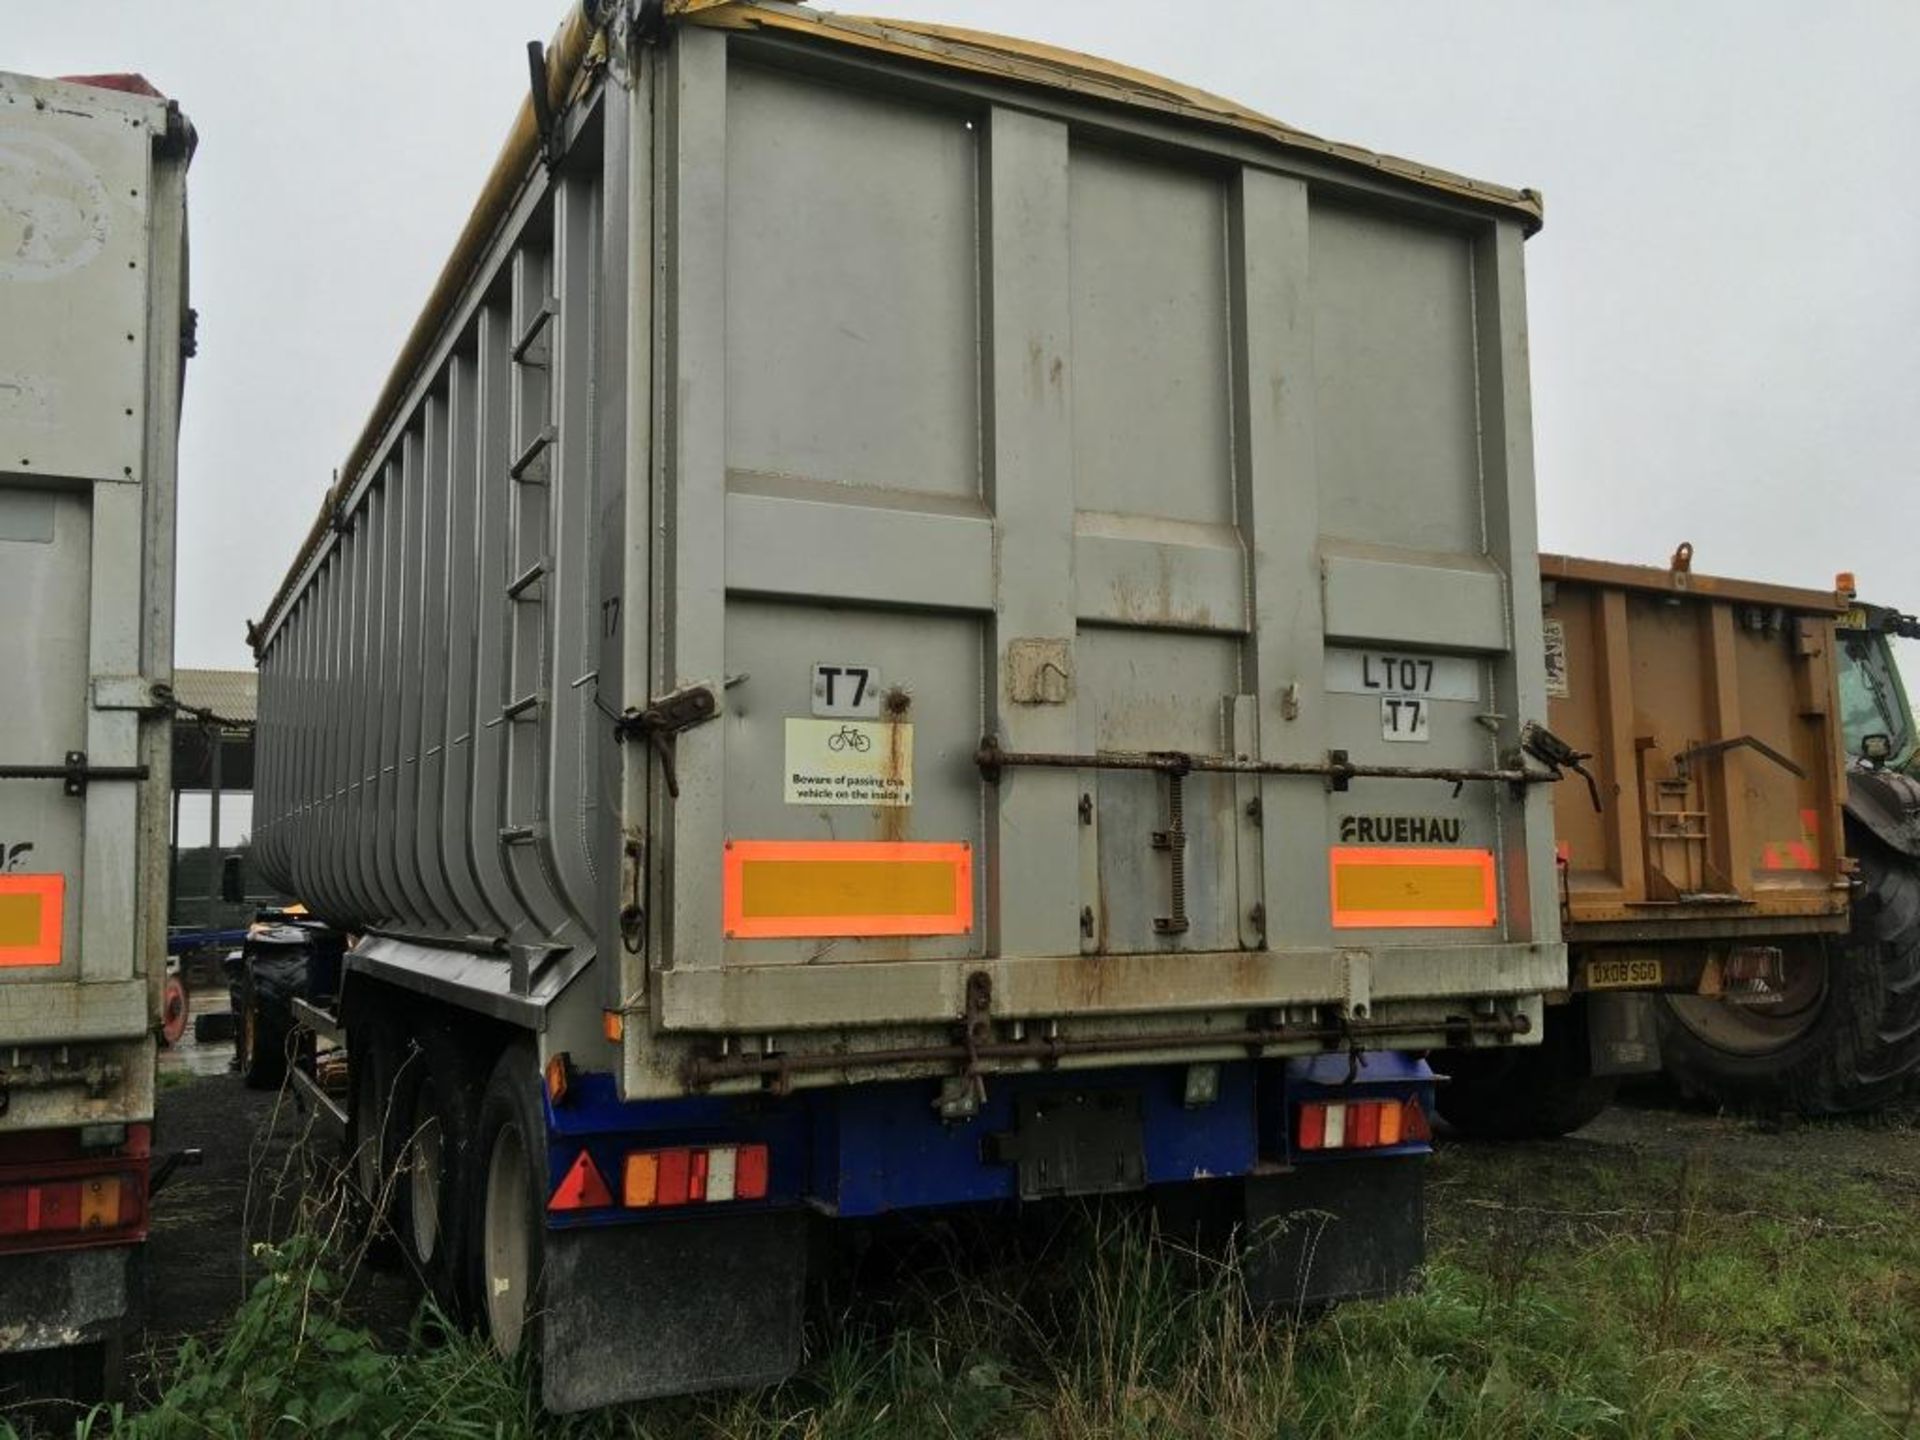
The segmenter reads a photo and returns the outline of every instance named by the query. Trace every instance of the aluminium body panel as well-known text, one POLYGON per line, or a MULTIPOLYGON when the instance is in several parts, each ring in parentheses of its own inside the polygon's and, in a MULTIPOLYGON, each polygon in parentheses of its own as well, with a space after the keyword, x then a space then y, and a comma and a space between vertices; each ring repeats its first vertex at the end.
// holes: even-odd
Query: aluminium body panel
POLYGON ((0 1132, 151 1118, 155 1023, 165 954, 170 726, 160 716, 172 671, 175 465, 186 312, 185 174, 190 134, 176 110, 158 97, 71 83, 0 74, 0 610, 17 620, 0 633, 0 672, 10 678, 0 713, 0 1081, 8 1093, 0 1132))
POLYGON ((1846 929, 1848 895, 1841 808, 1845 795, 1845 747, 1838 720, 1835 625, 1847 602, 1833 593, 1729 581, 1689 572, 1543 556, 1551 728, 1590 759, 1603 802, 1596 812, 1582 786, 1565 785, 1555 799, 1569 934, 1584 941, 1765 935, 1768 926, 1846 929))
MULTIPOLYGON (((677 1092, 689 1055, 926 1048, 952 1033, 980 976, 986 1016, 1021 1033, 1168 1035, 1171 1057, 1291 1008, 1298 1025, 1380 1022, 1378 1042, 1436 1042, 1450 1021, 1504 1013, 1524 1032, 1542 991, 1565 986, 1546 786, 1319 776, 1009 768, 992 781, 975 761, 983 734, 1021 753, 1173 752, 1286 765, 1516 766, 1519 724, 1545 715, 1518 215, 1371 173, 1349 175, 1163 111, 732 23, 759 10, 733 6, 726 24, 677 23, 662 46, 608 45, 608 65, 573 87, 564 160, 526 168, 393 413, 263 627, 261 743, 269 784, 255 804, 267 863, 331 920, 404 940, 366 963, 431 990, 431 945, 489 954, 536 990, 556 955, 599 957, 600 977, 554 998, 574 1035, 603 1008, 622 1014, 627 1092, 677 1092), (444 455, 448 538, 384 559, 413 484, 436 498, 444 455), (846 886, 833 914, 764 914, 739 878, 753 865, 801 909, 846 886), (906 882, 894 861, 922 866, 940 913, 902 917, 906 882), (436 814, 446 883, 408 825, 436 814), (705 692, 713 718, 659 719, 688 692, 705 692), (338 620, 316 629, 314 598, 333 589, 338 620)), ((909 1074, 917 1059, 848 1069, 909 1074)))

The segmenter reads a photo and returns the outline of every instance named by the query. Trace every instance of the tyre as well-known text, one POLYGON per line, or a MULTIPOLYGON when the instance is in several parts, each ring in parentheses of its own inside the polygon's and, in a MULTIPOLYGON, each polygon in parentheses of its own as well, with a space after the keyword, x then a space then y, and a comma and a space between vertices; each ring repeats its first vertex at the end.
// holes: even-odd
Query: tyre
POLYGON ((50 1435, 74 1429, 89 1407, 115 1397, 121 1387, 120 1363, 123 1347, 115 1342, 97 1341, 92 1343, 0 1355, 0 1424, 17 1417, 26 1423, 25 1435, 42 1433, 50 1435))
POLYGON ((348 1022, 350 1100, 346 1141, 346 1171, 356 1196, 361 1226, 370 1240, 379 1240, 389 1232, 400 1186, 397 1173, 403 1146, 402 1114, 396 1111, 395 1093, 400 1071, 408 1056, 408 1036, 402 1021, 390 1012, 375 1011, 363 1019, 348 1022))
POLYGON ((400 1162, 402 1175, 396 1212, 407 1255, 429 1293, 446 1314, 458 1317, 470 1308, 462 1258, 465 1253, 475 1114, 468 1097, 472 1092, 472 1063, 464 1046, 441 1024, 428 1022, 415 1034, 413 1055, 402 1069, 393 1107, 402 1127, 400 1162))
POLYGON ((522 1354, 538 1354, 544 1236, 545 1168, 544 1122, 539 1101, 539 1069, 532 1049, 522 1042, 508 1046, 491 1072, 474 1135, 477 1165, 469 1191, 473 1208, 469 1234, 474 1293, 478 1296, 478 1321, 497 1354, 508 1360, 522 1354))
POLYGON ((1600 1115, 1612 1102, 1618 1084, 1616 1077, 1592 1075, 1585 1004, 1577 999, 1566 1005, 1548 1008, 1541 1045, 1444 1052, 1435 1058, 1435 1066, 1450 1082, 1437 1087, 1435 1104, 1441 1116, 1457 1130, 1472 1137, 1507 1140, 1553 1138, 1576 1131, 1600 1115))
POLYGON ((238 1014, 235 1033, 236 1065, 244 1084, 250 1089, 276 1089, 285 1081, 291 1038, 291 1029, 262 1003, 250 966, 242 970, 236 1006, 238 1014))
POLYGON ((1860 866, 1851 933, 1843 940, 1813 941, 1788 952, 1785 994, 1779 1004, 1762 1008, 1732 1005, 1707 997, 1667 996, 1656 1010, 1663 1068, 1683 1095, 1730 1109, 1818 1116, 1873 1110, 1898 1096, 1920 1071, 1920 868, 1849 823, 1846 843, 1860 866))
POLYGON ((180 976, 170 972, 164 979, 160 1036, 162 1045, 170 1048, 178 1044, 184 1036, 188 1024, 189 1010, 188 992, 180 976))

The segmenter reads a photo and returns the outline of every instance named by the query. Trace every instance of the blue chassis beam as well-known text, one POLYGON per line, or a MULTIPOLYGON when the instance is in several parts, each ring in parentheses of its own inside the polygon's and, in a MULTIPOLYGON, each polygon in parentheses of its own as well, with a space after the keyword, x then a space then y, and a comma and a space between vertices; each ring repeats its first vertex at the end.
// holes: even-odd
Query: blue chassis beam
MULTIPOLYGON (((1433 1077, 1423 1059, 1377 1051, 1353 1059, 1338 1053, 1284 1061, 1222 1063, 1216 1099, 1191 1109, 1185 1104, 1186 1066, 1125 1066, 1096 1071, 1038 1072, 988 1077, 980 1112, 964 1122, 944 1121, 937 1112, 938 1080, 923 1080, 804 1090, 786 1095, 706 1096, 666 1101, 622 1102, 608 1073, 577 1073, 561 1105, 547 1104, 549 1194, 586 1150, 618 1200, 624 1155, 638 1149, 761 1143, 769 1146, 769 1190, 766 1200, 728 1204, 726 1213, 804 1205, 843 1219, 1018 1198, 1017 1167, 991 1158, 988 1137, 1014 1131, 1016 1097, 1075 1091, 1130 1091, 1140 1095, 1146 1181, 1151 1185, 1247 1175, 1258 1166, 1321 1165, 1428 1152, 1425 1142, 1359 1151, 1293 1155, 1290 1117, 1301 1100, 1416 1098, 1431 1114, 1433 1077)), ((548 1216, 558 1229, 721 1212, 703 1205, 638 1212, 616 1206, 548 1216)))

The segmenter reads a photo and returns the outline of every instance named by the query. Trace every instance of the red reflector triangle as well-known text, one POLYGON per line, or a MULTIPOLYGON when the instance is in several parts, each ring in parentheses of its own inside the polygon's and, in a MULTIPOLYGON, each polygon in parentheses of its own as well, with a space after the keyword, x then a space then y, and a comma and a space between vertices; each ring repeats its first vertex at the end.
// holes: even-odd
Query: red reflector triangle
POLYGON ((611 1206, 613 1201, 609 1186, 584 1148, 548 1201, 549 1211, 562 1211, 611 1206))
POLYGON ((1417 1098, 1408 1098, 1405 1103, 1403 1114, 1402 1143, 1432 1141, 1432 1132, 1426 1113, 1417 1098))

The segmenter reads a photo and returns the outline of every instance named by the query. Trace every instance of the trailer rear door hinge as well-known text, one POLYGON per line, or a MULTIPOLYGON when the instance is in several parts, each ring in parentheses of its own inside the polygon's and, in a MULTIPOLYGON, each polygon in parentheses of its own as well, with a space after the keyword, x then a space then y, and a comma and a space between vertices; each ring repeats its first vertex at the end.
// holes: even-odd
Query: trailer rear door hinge
POLYGON ((174 708, 174 697, 170 685, 155 684, 142 675, 95 675, 91 680, 92 708, 98 712, 129 711, 144 715, 155 716, 171 714, 174 708))

